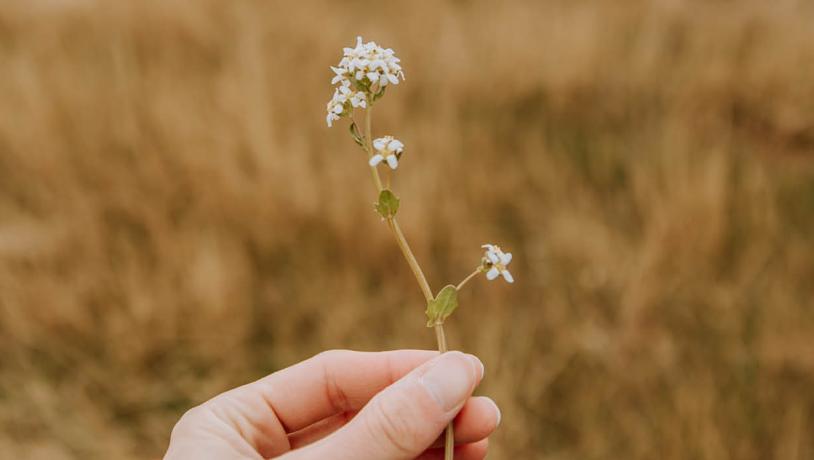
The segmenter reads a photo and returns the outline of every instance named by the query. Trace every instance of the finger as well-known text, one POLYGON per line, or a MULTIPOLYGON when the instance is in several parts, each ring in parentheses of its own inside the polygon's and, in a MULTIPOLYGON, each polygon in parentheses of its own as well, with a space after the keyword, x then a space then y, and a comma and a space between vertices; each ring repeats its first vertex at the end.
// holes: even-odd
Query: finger
MULTIPOLYGON (((469 398, 455 419, 454 426, 455 444, 465 444, 479 441, 489 436, 499 424, 501 415, 497 406, 490 398, 483 396, 469 398)), ((317 441, 331 434, 346 424, 355 416, 356 412, 349 412, 335 415, 288 435, 291 449, 297 449, 317 441)), ((443 433, 434 443, 435 447, 443 446, 443 433)))
POLYGON ((352 411, 334 415, 293 433, 288 435, 289 443, 292 450, 303 447, 319 440, 331 434, 346 424, 356 415, 357 411, 352 411))
POLYGON ((344 350, 335 350, 326 352, 250 384, 249 391, 258 391, 270 405, 287 432, 294 432, 333 415, 360 409, 376 394, 420 365, 438 355, 436 351, 413 350, 401 350, 385 352, 356 352, 344 350))
MULTIPOLYGON (((501 416, 500 411, 495 403, 490 398, 483 396, 479 396, 470 398, 456 417, 454 421, 454 436, 456 444, 466 444, 476 442, 486 438, 496 429, 499 424, 501 416)), ((436 447, 443 446, 444 440, 443 432, 433 445, 436 447)))
POLYGON ((330 458, 340 460, 371 458, 386 460, 413 459, 426 450, 461 409, 482 377, 483 367, 478 358, 458 352, 448 352, 429 361, 377 395, 344 427, 328 437, 299 451, 299 458, 330 458))
MULTIPOLYGON (((455 447, 454 454, 455 460, 481 460, 487 457, 488 445, 488 439, 484 439, 474 443, 460 445, 455 447)), ((434 448, 427 451, 415 460, 444 460, 444 448, 434 448)))

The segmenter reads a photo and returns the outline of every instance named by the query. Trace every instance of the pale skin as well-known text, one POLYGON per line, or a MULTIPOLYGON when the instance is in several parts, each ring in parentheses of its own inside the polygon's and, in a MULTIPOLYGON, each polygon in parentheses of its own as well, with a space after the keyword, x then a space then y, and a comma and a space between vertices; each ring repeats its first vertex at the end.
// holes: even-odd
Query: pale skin
POLYGON ((475 356, 458 352, 440 354, 434 351, 406 350, 370 353, 337 350, 324 353, 256 381, 221 394, 187 412, 174 427, 165 460, 194 459, 254 459, 277 458, 288 460, 332 459, 337 460, 428 460, 445 458, 441 434, 448 423, 454 420, 455 460, 477 460, 485 458, 489 437, 500 422, 500 412, 492 399, 471 394, 483 378, 483 365, 475 356))

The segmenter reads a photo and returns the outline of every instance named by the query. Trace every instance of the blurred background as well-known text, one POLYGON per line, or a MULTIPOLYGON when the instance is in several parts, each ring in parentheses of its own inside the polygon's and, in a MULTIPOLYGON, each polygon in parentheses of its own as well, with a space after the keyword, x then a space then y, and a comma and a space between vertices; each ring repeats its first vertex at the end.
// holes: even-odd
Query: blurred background
POLYGON ((514 253, 514 285, 479 279, 468 286, 447 329, 451 345, 482 356, 488 372, 479 392, 493 397, 503 409, 503 423, 493 439, 491 459, 814 459, 814 5, 807 1, 417 1, 405 2, 339 1, 26 0, 0 3, 0 457, 26 459, 129 459, 161 457, 174 423, 186 409, 230 388, 329 349, 435 348, 433 332, 424 327, 423 298, 389 233, 371 209, 374 193, 363 155, 351 141, 345 121, 328 130, 324 121, 333 66, 358 34, 397 51, 408 78, 377 105, 373 131, 396 134, 408 147, 393 188, 402 196, 400 221, 434 289, 463 278, 479 261, 482 242, 495 242, 514 253))

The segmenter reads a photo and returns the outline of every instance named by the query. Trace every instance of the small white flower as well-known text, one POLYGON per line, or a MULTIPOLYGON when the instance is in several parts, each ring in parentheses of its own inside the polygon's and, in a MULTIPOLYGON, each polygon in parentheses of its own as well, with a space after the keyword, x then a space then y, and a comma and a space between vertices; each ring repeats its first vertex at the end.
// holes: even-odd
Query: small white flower
MULTIPOLYGON (((334 74, 331 84, 339 85, 335 91, 334 96, 328 104, 326 121, 329 127, 335 121, 348 114, 352 108, 367 108, 376 98, 380 97, 385 87, 389 84, 396 85, 405 78, 398 59, 392 49, 385 49, 373 42, 363 43, 362 38, 358 36, 355 48, 343 48, 343 56, 337 67, 330 67, 334 74)), ((392 165, 391 160, 387 163, 392 165)))
POLYGON ((335 75, 332 85, 344 80, 353 78, 364 87, 368 87, 372 93, 377 93, 383 87, 390 83, 395 85, 405 78, 398 59, 392 49, 385 49, 373 42, 363 43, 362 38, 358 36, 355 48, 343 48, 343 56, 337 67, 332 67, 335 75))
POLYGON ((373 142, 374 149, 378 152, 370 158, 369 165, 375 167, 384 160, 394 171, 398 166, 398 161, 404 149, 404 144, 391 136, 387 136, 375 139, 373 142))
POLYGON ((483 259, 483 266, 486 271, 486 276, 488 280, 493 280, 501 274, 508 283, 513 283, 514 280, 511 274, 506 267, 512 260, 512 253, 504 253, 498 245, 486 244, 481 247, 485 249, 485 253, 483 259))
POLYGON ((367 108, 367 97, 365 93, 361 92, 354 92, 350 98, 350 100, 352 107, 367 108))
POLYGON ((336 74, 332 79, 331 84, 342 83, 348 79, 347 74, 348 73, 347 69, 334 67, 332 65, 331 68, 336 74))
POLYGON ((350 87, 350 82, 345 79, 340 86, 336 88, 332 99, 328 102, 326 107, 327 113, 326 120, 328 127, 332 126, 333 121, 338 120, 349 112, 351 107, 355 108, 359 107, 363 108, 367 107, 367 97, 365 93, 358 91, 353 91, 350 87))

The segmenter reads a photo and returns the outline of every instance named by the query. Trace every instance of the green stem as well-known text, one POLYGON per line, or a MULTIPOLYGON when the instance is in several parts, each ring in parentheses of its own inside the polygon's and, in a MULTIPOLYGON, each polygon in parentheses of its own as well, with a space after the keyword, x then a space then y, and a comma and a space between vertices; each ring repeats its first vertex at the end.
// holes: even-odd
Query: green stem
POLYGON ((393 216, 387 220, 388 226, 391 230, 400 248, 412 271, 427 302, 430 302, 434 297, 431 289, 422 270, 409 245, 398 223, 393 216))
MULTIPOLYGON (((445 431, 444 456, 445 460, 452 460, 454 456, 454 424, 451 420, 445 431)), ((448 351, 447 346, 446 339, 442 323, 438 323, 434 327, 438 344, 439 352, 443 354, 448 351)))
MULTIPOLYGON (((401 251, 412 271, 428 304, 434 297, 431 289, 422 270, 409 245, 398 223, 394 217, 387 218, 387 223, 396 240, 401 251)), ((452 420, 448 425, 445 431, 445 460, 453 460, 454 454, 454 433, 452 420)), ((371 120, 371 106, 367 107, 365 118, 366 141, 369 158, 373 156, 371 120)), ((446 340, 442 324, 436 324, 435 329, 439 352, 443 354, 448 351, 446 340)), ((372 175, 375 185, 380 193, 383 189, 382 183, 377 167, 371 167, 372 175)))
POLYGON ((456 290, 460 291, 466 283, 476 276, 482 272, 482 269, 483 268, 479 267, 469 275, 456 286, 456 290))
MULTIPOLYGON (((366 139, 368 158, 373 157, 372 135, 371 126, 372 110, 372 106, 370 104, 365 111, 365 119, 366 139)), ((370 166, 372 176, 378 192, 382 192, 383 188, 382 183, 376 166, 370 166)))

